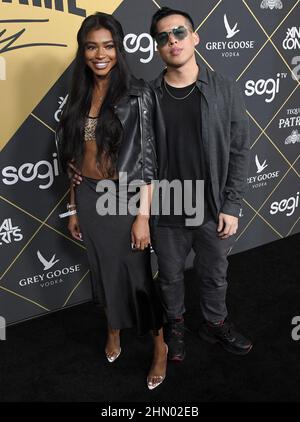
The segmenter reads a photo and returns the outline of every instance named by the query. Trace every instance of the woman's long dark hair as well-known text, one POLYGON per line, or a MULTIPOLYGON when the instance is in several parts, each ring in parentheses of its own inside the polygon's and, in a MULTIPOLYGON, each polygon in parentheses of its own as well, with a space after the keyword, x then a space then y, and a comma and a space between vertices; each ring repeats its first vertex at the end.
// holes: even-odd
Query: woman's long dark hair
POLYGON ((109 157, 107 172, 107 178, 113 175, 117 158, 119 146, 122 138, 122 128, 120 123, 114 113, 114 106, 117 102, 128 90, 130 78, 130 72, 125 57, 123 42, 124 34, 121 24, 112 16, 105 13, 98 12, 93 15, 88 16, 82 23, 77 35, 78 48, 76 55, 71 87, 66 107, 62 115, 59 127, 63 137, 60 141, 60 152, 63 169, 67 170, 67 162, 73 159, 79 168, 82 164, 84 144, 84 129, 86 116, 88 115, 91 105, 94 82, 94 75, 92 71, 85 63, 85 44, 87 35, 90 31, 105 28, 111 32, 116 51, 117 63, 110 72, 110 81, 108 90, 104 101, 101 107, 100 117, 98 120, 96 131, 96 139, 98 150, 98 159, 101 165, 100 155, 103 151, 106 157, 109 157))

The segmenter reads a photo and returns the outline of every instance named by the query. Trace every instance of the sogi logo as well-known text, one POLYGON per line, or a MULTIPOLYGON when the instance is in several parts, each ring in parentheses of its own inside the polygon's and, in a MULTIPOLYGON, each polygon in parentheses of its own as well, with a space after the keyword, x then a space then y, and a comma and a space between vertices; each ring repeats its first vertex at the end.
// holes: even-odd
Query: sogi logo
POLYGON ((274 215, 278 213, 278 212, 283 213, 287 212, 286 213, 285 215, 289 217, 289 216, 293 215, 296 209, 299 205, 299 192, 297 192, 296 196, 291 196, 290 198, 286 199, 282 199, 281 201, 277 201, 272 203, 270 209, 270 214, 274 215))
POLYGON ((157 50, 156 43, 153 39, 150 34, 146 33, 142 33, 139 35, 132 33, 128 33, 124 38, 123 44, 124 44, 125 51, 132 54, 137 52, 138 50, 143 53, 148 53, 148 57, 140 58, 140 62, 145 63, 149 63, 152 59, 155 51, 157 50))
POLYGON ((260 96, 265 94, 270 96, 265 98, 265 103, 271 103, 279 92, 280 88, 280 83, 281 79, 285 79, 288 75, 285 73, 277 73, 276 77, 277 76, 276 80, 271 78, 267 79, 260 79, 257 81, 252 80, 248 80, 245 84, 245 95, 252 96, 256 94, 260 96))
POLYGON ((14 166, 8 166, 2 169, 2 182, 6 185, 13 185, 19 182, 20 180, 24 182, 31 182, 36 179, 44 180, 46 182, 38 185, 39 189, 47 189, 52 186, 54 181, 54 177, 59 175, 58 162, 56 153, 52 153, 53 161, 51 164, 49 161, 45 160, 38 161, 37 163, 23 163, 18 169, 14 166))

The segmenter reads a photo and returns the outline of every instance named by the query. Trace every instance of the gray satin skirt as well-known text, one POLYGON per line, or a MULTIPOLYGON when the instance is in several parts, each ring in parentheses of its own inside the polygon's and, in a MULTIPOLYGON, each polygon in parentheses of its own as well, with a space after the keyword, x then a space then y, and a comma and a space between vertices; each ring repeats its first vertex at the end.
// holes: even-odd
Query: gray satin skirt
MULTIPOLYGON (((83 242, 87 249, 87 253, 91 274, 93 301, 105 308, 108 324, 111 328, 118 329, 135 327, 140 335, 150 330, 158 330, 162 325, 162 310, 156 286, 157 281, 152 278, 150 255, 149 247, 143 251, 133 251, 131 247, 131 227, 135 219, 135 215, 98 215, 96 208, 96 201, 104 194, 96 191, 98 180, 83 177, 83 181, 75 189, 77 209, 80 227, 83 237, 83 242)), ((116 188, 116 203, 120 203, 118 182, 115 182, 116 188)))

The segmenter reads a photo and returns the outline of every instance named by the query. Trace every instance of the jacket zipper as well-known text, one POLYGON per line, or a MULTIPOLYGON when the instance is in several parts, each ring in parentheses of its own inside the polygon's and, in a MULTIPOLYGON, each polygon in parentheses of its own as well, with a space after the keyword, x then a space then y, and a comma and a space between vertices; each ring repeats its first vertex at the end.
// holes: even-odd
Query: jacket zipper
POLYGON ((142 117, 142 104, 141 99, 142 98, 138 97, 139 110, 140 124, 141 142, 141 146, 142 164, 142 180, 144 180, 144 163, 143 146, 143 134, 142 117))
POLYGON ((157 155, 153 144, 151 138, 149 138, 148 142, 150 143, 152 150, 153 153, 156 161, 156 168, 157 166, 157 155))

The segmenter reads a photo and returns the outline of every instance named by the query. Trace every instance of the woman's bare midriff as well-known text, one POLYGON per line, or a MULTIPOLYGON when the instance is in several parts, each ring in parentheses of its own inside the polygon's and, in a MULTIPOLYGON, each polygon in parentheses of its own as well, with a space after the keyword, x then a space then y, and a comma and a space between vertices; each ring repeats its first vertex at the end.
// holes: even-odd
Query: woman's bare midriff
MULTIPOLYGON (((84 149, 83 160, 81 170, 81 172, 83 176, 95 179, 99 179, 99 180, 107 178, 99 169, 97 163, 96 156, 97 158, 97 146, 96 141, 87 141, 84 145, 84 149)), ((112 179, 117 179, 117 178, 116 174, 112 179)))

